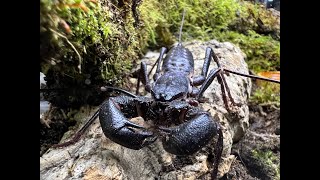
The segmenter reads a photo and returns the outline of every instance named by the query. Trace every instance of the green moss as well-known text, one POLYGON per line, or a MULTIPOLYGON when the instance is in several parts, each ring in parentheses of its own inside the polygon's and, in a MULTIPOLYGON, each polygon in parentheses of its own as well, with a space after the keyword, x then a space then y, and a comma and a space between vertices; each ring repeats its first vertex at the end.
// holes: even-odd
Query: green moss
POLYGON ((250 98, 251 101, 257 104, 266 103, 271 103, 277 106, 280 106, 280 85, 278 84, 267 82, 264 83, 259 83, 261 84, 257 90, 256 88, 256 90, 250 98))
POLYGON ((145 1, 140 8, 146 19, 148 30, 150 37, 149 45, 160 46, 169 46, 174 42, 168 40, 173 37, 178 37, 178 33, 182 17, 181 12, 186 9, 186 14, 182 37, 182 40, 185 41, 197 39, 206 41, 207 40, 216 39, 220 41, 228 41, 237 45, 245 52, 250 69, 255 72, 276 70, 280 70, 280 43, 278 37, 280 32, 279 23, 279 19, 266 9, 260 5, 255 5, 247 2, 232 0, 207 0, 201 1, 179 0, 175 1, 171 0, 165 0, 160 2, 145 1))
POLYGON ((128 30, 132 24, 132 18, 128 17, 120 17, 119 13, 123 12, 127 7, 123 7, 123 9, 107 10, 108 6, 103 6, 102 4, 83 1, 77 1, 67 0, 56 2, 41 0, 43 11, 40 21, 43 29, 52 35, 50 43, 54 46, 61 64, 51 68, 59 68, 58 71, 70 71, 66 74, 82 79, 80 73, 86 74, 90 74, 91 70, 86 68, 90 64, 95 64, 101 67, 101 78, 113 82, 118 82, 122 77, 118 72, 128 73, 131 67, 131 62, 137 58, 137 52, 131 50, 139 47, 135 38, 131 37, 136 35, 128 30), (69 34, 64 25, 60 25, 66 23, 70 31, 69 34), (70 42, 75 48, 75 50, 69 46, 70 42), (71 64, 63 63, 65 61, 70 61, 71 64), (82 5, 74 5, 79 2, 82 5), (58 34, 61 34, 67 38, 64 38, 58 34), (122 23, 126 24, 128 27, 122 25, 122 23), (44 24, 45 20, 49 24, 44 24), (78 72, 76 66, 79 70, 79 75, 78 72), (78 64, 78 66, 73 65, 78 64))
POLYGON ((145 14, 149 19, 146 21, 148 22, 147 26, 152 28, 148 31, 151 36, 151 43, 155 44, 160 43, 167 45, 172 45, 170 44, 163 43, 164 42, 172 43, 174 41, 165 41, 170 37, 178 37, 177 34, 180 26, 182 15, 183 9, 186 9, 186 14, 182 37, 183 41, 187 41, 193 39, 208 40, 214 38, 211 31, 214 29, 227 29, 228 24, 234 21, 236 15, 234 10, 241 5, 232 0, 220 0, 200 1, 180 0, 176 1, 170 0, 165 0, 160 3, 156 1, 148 1, 144 1, 144 2, 141 6, 141 14, 145 14), (156 31, 151 27, 156 27, 159 29, 164 29, 168 32, 172 32, 170 36, 169 33, 163 33, 163 31, 156 31), (156 32, 160 32, 159 34, 156 32))
MULTIPOLYGON (((122 84, 124 78, 128 75, 134 61, 138 60, 139 54, 146 45, 147 38, 140 38, 138 35, 139 28, 135 28, 131 8, 134 1, 127 1, 123 4, 113 4, 109 1, 71 0, 63 0, 57 1, 45 0, 41 0, 40 23, 40 69, 48 78, 47 82, 48 88, 73 88, 82 89, 89 88, 96 89, 102 85, 108 84, 118 86, 122 84)), ((73 94, 53 94, 46 96, 48 100, 56 99, 58 95, 61 100, 65 99, 65 101, 81 103, 79 99, 83 98, 84 103, 89 98, 94 98, 94 91, 91 96, 80 94, 80 96, 73 94)))
MULTIPOLYGON (((177 39, 181 21, 183 9, 186 9, 186 13, 182 37, 183 42, 196 39, 205 41, 213 39, 224 42, 225 41, 231 42, 239 46, 246 55, 246 59, 250 70, 256 73, 263 71, 280 71, 280 36, 279 17, 273 15, 271 11, 266 10, 264 6, 243 1, 229 0, 205 0, 201 1, 181 0, 165 0, 160 3, 156 1, 145 1, 140 8, 144 18, 148 30, 147 33, 150 38, 148 42, 150 46, 158 48, 161 46, 171 46, 177 39)), ((266 102, 275 101, 279 103, 279 96, 271 91, 273 88, 265 86, 257 90, 253 98, 257 102, 266 102)))
POLYGON ((279 33, 278 19, 272 16, 270 12, 258 5, 236 0, 204 0, 200 1, 184 0, 165 0, 161 1, 145 0, 138 6, 137 10, 140 21, 140 26, 134 27, 135 21, 133 17, 132 7, 136 0, 120 1, 62 0, 57 1, 47 0, 40 0, 41 9, 40 14, 40 70, 47 75, 55 77, 49 83, 49 87, 53 88, 68 87, 85 87, 94 85, 98 86, 108 84, 118 86, 122 84, 124 79, 128 74, 134 62, 144 53, 147 48, 158 48, 171 45, 177 40, 183 9, 186 9, 186 14, 182 37, 182 42, 196 39, 204 41, 214 39, 221 41, 228 41, 236 44, 246 53, 249 68, 255 72, 263 71, 280 70, 279 56, 280 52, 280 44, 273 32, 279 33), (83 83, 88 79, 92 82, 89 86, 83 83), (258 21, 263 23, 259 25, 258 21))
POLYGON ((247 35, 243 34, 233 31, 228 31, 220 33, 217 37, 218 40, 223 41, 226 39, 231 42, 236 43, 247 56, 247 60, 249 67, 249 69, 255 72, 268 71, 274 71, 280 68, 280 59, 279 61, 280 53, 280 42, 274 39, 270 36, 266 36, 260 35, 254 31, 249 30, 247 35))
POLYGON ((272 151, 268 150, 269 151, 252 150, 252 154, 254 158, 255 158, 260 162, 264 164, 265 166, 271 170, 273 175, 274 175, 274 179, 279 180, 280 178, 280 162, 278 157, 274 155, 274 153, 272 151))
POLYGON ((251 70, 255 72, 280 70, 280 42, 278 37, 280 32, 279 21, 278 17, 274 16, 271 11, 266 10, 263 6, 235 0, 211 0, 201 1, 180 0, 176 1, 168 0, 164 0, 162 3, 146 1, 140 8, 147 18, 146 20, 150 37, 150 45, 169 46, 174 42, 167 40, 173 37, 178 37, 178 33, 182 16, 181 12, 186 8, 186 14, 182 37, 183 41, 198 39, 204 41, 214 39, 221 41, 229 41, 239 46, 247 56, 247 61, 251 70), (263 23, 256 23, 258 21, 263 23), (279 34, 276 36, 273 34, 279 34), (155 29, 151 27, 156 27, 155 29))

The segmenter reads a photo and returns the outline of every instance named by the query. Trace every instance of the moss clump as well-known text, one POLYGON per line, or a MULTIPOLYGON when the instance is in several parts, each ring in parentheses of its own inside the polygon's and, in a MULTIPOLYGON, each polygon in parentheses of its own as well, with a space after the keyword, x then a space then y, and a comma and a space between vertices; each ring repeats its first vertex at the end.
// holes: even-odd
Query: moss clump
POLYGON ((240 46, 242 51, 247 55, 247 60, 249 67, 253 72, 270 71, 275 71, 280 69, 280 59, 279 61, 280 53, 280 42, 274 39, 270 36, 266 36, 258 34, 254 31, 247 31, 247 35, 239 33, 234 31, 222 32, 217 39, 221 40, 225 38, 229 41, 234 43, 240 46))
POLYGON ((151 45, 160 45, 164 44, 168 46, 172 44, 163 43, 166 42, 171 43, 174 41, 165 41, 170 38, 178 37, 178 33, 181 21, 182 16, 181 12, 186 9, 186 14, 182 37, 182 41, 186 41, 194 39, 207 40, 214 38, 212 31, 215 29, 223 29, 227 28, 228 24, 234 21, 236 15, 233 11, 239 7, 239 4, 232 0, 225 0, 227 1, 219 0, 199 1, 181 0, 175 1, 169 0, 165 0, 160 2, 147 0, 141 6, 141 14, 148 14, 153 23, 156 24, 157 32, 155 29, 151 29, 150 33, 152 38, 151 39, 151 45), (171 32, 169 33, 162 33, 164 32, 171 32), (162 28, 162 31, 158 30, 162 28))
POLYGON ((250 98, 251 101, 258 104, 265 103, 269 104, 267 103, 273 104, 277 106, 280 106, 280 85, 278 84, 267 82, 262 82, 264 83, 260 83, 259 88, 256 89, 253 94, 250 98))
MULTIPOLYGON (((279 16, 270 10, 266 10, 264 6, 243 1, 229 0, 206 0, 202 1, 180 0, 165 0, 160 3, 157 1, 150 1, 146 0, 140 7, 141 13, 144 17, 147 28, 147 33, 150 38, 148 42, 150 47, 157 48, 161 46, 168 46, 172 45, 174 41, 177 41, 178 33, 180 26, 183 9, 186 9, 185 23, 183 29, 182 40, 185 41, 197 39, 205 41, 213 39, 220 41, 228 41, 238 45, 247 56, 247 61, 250 70, 256 73, 263 71, 280 71, 280 24, 279 16)), ((273 92, 269 91, 270 87, 258 89, 256 96, 260 102, 274 101, 279 102, 279 98, 273 92)))
POLYGON ((279 180, 280 178, 280 163, 279 159, 272 151, 268 150, 269 151, 252 150, 252 155, 256 160, 262 164, 262 167, 266 167, 269 174, 272 174, 272 176, 275 180, 279 180))
POLYGON ((146 37, 137 36, 139 28, 134 26, 136 22, 133 13, 137 10, 131 7, 138 5, 136 0, 122 2, 86 0, 61 0, 57 1, 47 0, 40 0, 40 69, 46 76, 47 84, 48 88, 57 89, 68 89, 61 92, 51 92, 46 94, 46 98, 53 104, 61 107, 80 106, 85 103, 92 104, 99 104, 103 99, 100 95, 98 90, 100 86, 108 84, 119 85, 123 82, 123 78, 128 74, 134 61, 138 59, 139 53, 146 45, 146 37))
POLYGON ((260 5, 256 5, 247 2, 232 0, 213 0, 199 1, 181 0, 175 1, 169 0, 165 0, 160 3, 146 1, 141 7, 141 12, 145 12, 143 8, 144 6, 148 7, 148 14, 153 23, 151 27, 155 24, 158 29, 162 29, 160 33, 152 28, 149 32, 151 35, 151 44, 162 46, 161 45, 172 42, 167 40, 170 37, 178 37, 178 33, 182 17, 181 12, 186 9, 186 14, 182 37, 182 41, 186 41, 196 39, 206 41, 212 39, 216 39, 220 41, 227 41, 237 44, 246 54, 249 68, 256 72, 275 70, 280 70, 280 36, 279 17, 272 14, 272 11, 267 10, 260 5), (164 31, 173 33, 163 33, 164 31), (149 9, 155 9, 152 11, 149 9))
MULTIPOLYGON (((41 35, 46 33, 49 34, 50 45, 56 47, 55 52, 62 51, 58 55, 60 59, 64 58, 68 61, 73 61, 73 59, 80 59, 75 51, 78 51, 82 60, 76 61, 79 65, 77 66, 79 73, 85 74, 91 71, 85 67, 87 62, 97 63, 101 68, 103 79, 107 79, 110 81, 115 81, 120 80, 119 72, 128 72, 131 67, 131 61, 137 59, 138 50, 145 39, 138 41, 136 30, 133 26, 134 22, 130 8, 131 2, 126 3, 122 7, 118 7, 110 2, 94 1, 83 1, 63 0, 59 1, 43 0, 41 2, 42 16, 40 20, 41 26, 41 35), (72 49, 67 40, 76 48, 72 49), (58 34, 62 34, 65 38, 58 34)), ((44 61, 45 59, 40 59, 44 61)))

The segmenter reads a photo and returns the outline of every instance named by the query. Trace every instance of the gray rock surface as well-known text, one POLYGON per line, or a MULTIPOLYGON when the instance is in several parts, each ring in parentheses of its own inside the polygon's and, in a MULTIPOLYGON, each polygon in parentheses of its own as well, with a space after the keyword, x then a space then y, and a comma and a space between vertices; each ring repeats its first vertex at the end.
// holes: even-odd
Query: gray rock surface
MULTIPOLYGON (((46 85, 46 81, 44 79, 45 75, 41 72, 40 73, 40 89, 45 88, 46 85)), ((43 101, 44 99, 43 94, 44 93, 40 92, 40 101, 43 101)), ((40 105, 41 107, 41 104, 40 105)))
MULTIPOLYGON (((48 121, 51 121, 45 118, 45 113, 49 111, 50 107, 50 103, 49 102, 44 100, 43 94, 44 93, 40 92, 40 122, 44 124, 48 127, 50 127, 48 121)), ((40 89, 45 88, 46 84, 46 81, 44 79, 45 75, 41 72, 40 73, 40 89)))
MULTIPOLYGON (((112 179, 156 179, 154 178, 171 180, 182 179, 210 179, 210 173, 213 168, 212 160, 216 138, 213 139, 208 145, 198 152, 193 155, 185 157, 176 156, 168 153, 162 147, 161 142, 157 141, 153 144, 140 150, 132 150, 119 145, 106 138, 103 134, 98 119, 85 133, 80 141, 73 145, 67 147, 56 149, 49 149, 40 159, 40 179, 51 180, 60 179, 58 180, 69 179, 73 180, 80 179, 89 180, 112 179)), ((200 104, 203 109, 210 112, 215 119, 220 122, 223 128, 224 142, 224 148, 222 156, 222 161, 219 167, 219 176, 221 176, 229 171, 231 165, 235 158, 231 153, 231 147, 234 141, 238 141, 244 134, 249 125, 249 109, 247 105, 251 89, 251 80, 249 79, 231 74, 226 76, 226 80, 231 90, 231 93, 235 101, 242 104, 241 106, 232 108, 233 113, 228 113, 224 106, 222 99, 220 86, 216 78, 204 94, 204 97, 209 99, 209 102, 200 104)), ((190 49, 193 54, 195 62, 195 75, 200 74, 205 56, 205 48, 211 46, 220 59, 222 66, 228 69, 244 73, 248 73, 247 65, 244 60, 245 56, 239 48, 228 42, 223 43, 213 40, 205 43, 196 41, 184 43, 184 46, 190 49)), ((146 62, 149 70, 160 54, 150 52, 141 60, 146 62)), ((216 64, 212 62, 209 69, 216 68, 216 64)), ((82 119, 88 119, 94 112, 92 111, 88 116, 82 119)), ((145 94, 144 89, 140 88, 141 93, 145 94)), ((74 133, 74 131, 69 131, 69 135, 74 133)), ((132 83, 137 82, 133 78, 132 83)), ((135 92, 134 87, 130 91, 135 92)))

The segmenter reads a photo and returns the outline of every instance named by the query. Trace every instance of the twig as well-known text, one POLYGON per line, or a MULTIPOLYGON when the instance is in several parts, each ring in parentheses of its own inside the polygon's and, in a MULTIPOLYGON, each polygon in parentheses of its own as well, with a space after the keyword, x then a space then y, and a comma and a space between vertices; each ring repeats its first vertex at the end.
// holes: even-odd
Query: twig
POLYGON ((241 157, 239 150, 237 150, 237 152, 235 153, 237 153, 240 160, 246 169, 247 169, 246 165, 245 164, 241 157))
POLYGON ((55 33, 59 36, 65 39, 67 42, 72 48, 76 53, 77 54, 79 59, 79 63, 78 68, 79 68, 79 72, 81 75, 81 67, 82 59, 79 53, 74 46, 68 39, 68 38, 56 31, 50 28, 49 28, 51 31, 55 33))
POLYGON ((266 117, 267 115, 268 114, 264 112, 262 108, 262 106, 258 106, 259 112, 261 115, 266 117))
POLYGON ((269 138, 280 138, 280 135, 266 134, 257 133, 253 131, 249 130, 247 131, 249 132, 254 136, 256 136, 262 138, 263 140, 267 140, 269 138))
POLYGON ((275 105, 279 105, 279 102, 267 102, 259 104, 261 106, 268 106, 275 105))
POLYGON ((260 107, 265 106, 269 106, 274 109, 276 110, 280 110, 280 108, 276 106, 279 106, 279 103, 277 102, 269 102, 260 104, 259 103, 260 107))
POLYGON ((44 118, 46 117, 42 115, 40 115, 40 122, 46 126, 47 128, 51 128, 49 124, 50 120, 45 120, 44 118))
POLYGON ((65 120, 66 118, 67 120, 67 115, 65 113, 63 109, 60 109, 61 112, 65 120))

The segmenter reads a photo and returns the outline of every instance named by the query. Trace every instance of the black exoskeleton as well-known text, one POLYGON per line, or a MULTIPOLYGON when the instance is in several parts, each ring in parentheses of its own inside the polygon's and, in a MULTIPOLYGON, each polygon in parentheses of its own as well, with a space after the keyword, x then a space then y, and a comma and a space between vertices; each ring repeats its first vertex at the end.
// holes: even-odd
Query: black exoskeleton
POLYGON ((151 98, 135 95, 121 89, 110 87, 104 87, 104 90, 111 89, 119 91, 127 95, 124 96, 110 97, 104 102, 99 110, 86 124, 79 132, 72 141, 55 146, 58 147, 64 146, 75 142, 92 121, 99 115, 100 123, 105 136, 115 142, 125 147, 137 150, 149 145, 159 138, 165 150, 176 155, 190 155, 198 151, 206 145, 214 136, 218 135, 218 138, 215 149, 215 156, 214 169, 212 173, 212 179, 216 179, 217 175, 223 147, 223 136, 222 129, 218 121, 213 118, 210 113, 205 111, 197 106, 204 92, 216 77, 221 86, 223 100, 227 110, 229 110, 228 97, 233 105, 237 105, 233 99, 224 76, 225 71, 243 76, 276 82, 276 81, 255 76, 243 74, 222 68, 217 57, 212 49, 209 46, 206 50, 205 58, 201 74, 198 76, 194 76, 194 60, 191 52, 181 44, 181 34, 184 17, 184 12, 180 30, 179 39, 179 43, 167 52, 166 48, 161 48, 159 57, 148 75, 146 63, 142 61, 140 70, 138 72, 137 95, 140 85, 140 81, 144 84, 145 90, 152 94, 151 98), (148 126, 142 125, 131 121, 130 118, 141 116, 148 126), (208 73, 209 66, 212 58, 219 67, 212 70, 208 73), (153 76, 154 83, 151 84, 148 77, 155 66, 157 66, 155 74, 153 76), (162 57, 166 53, 166 58, 162 57), (200 85, 200 89, 196 88, 200 85))

